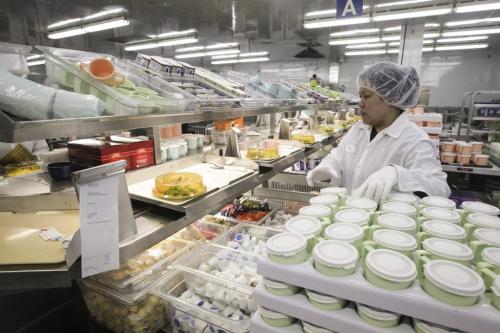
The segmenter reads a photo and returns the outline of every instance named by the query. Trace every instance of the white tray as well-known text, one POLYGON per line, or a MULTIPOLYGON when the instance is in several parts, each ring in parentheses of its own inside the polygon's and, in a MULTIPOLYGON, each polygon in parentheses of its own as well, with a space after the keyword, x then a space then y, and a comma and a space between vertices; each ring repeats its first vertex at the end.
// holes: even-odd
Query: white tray
MULTIPOLYGON (((206 187, 206 193, 208 193, 219 188, 221 188, 242 177, 253 173, 253 170, 239 171, 224 169, 220 169, 214 168, 210 163, 202 163, 184 169, 176 170, 178 172, 193 172, 203 176, 203 181, 206 187)), ((200 196, 182 200, 168 200, 159 198, 153 195, 152 191, 155 185, 155 179, 153 178, 128 186, 129 194, 134 197, 145 198, 150 201, 165 202, 172 205, 182 205, 200 196)))
POLYGON ((259 310, 254 313, 252 318, 251 333, 303 333, 301 326, 301 324, 297 322, 290 326, 286 327, 274 327, 267 324, 261 317, 260 311, 259 310))
POLYGON ((266 290, 262 283, 255 289, 254 298, 259 305, 264 307, 322 327, 341 333, 414 333, 413 329, 408 323, 408 321, 403 321, 400 325, 390 328, 382 328, 371 325, 362 320, 356 312, 353 304, 350 304, 346 307, 337 311, 328 311, 319 309, 310 304, 306 296, 302 293, 291 296, 279 296, 273 295, 266 290))
POLYGON ((500 312, 491 306, 485 296, 481 297, 479 304, 469 307, 458 307, 449 305, 433 298, 423 291, 416 280, 409 289, 391 291, 374 286, 365 280, 360 269, 353 275, 345 277, 330 277, 317 272, 310 261, 295 265, 280 265, 271 261, 266 257, 260 257, 258 263, 258 273, 266 277, 326 294, 365 304, 401 314, 465 331, 477 333, 500 333, 500 312))

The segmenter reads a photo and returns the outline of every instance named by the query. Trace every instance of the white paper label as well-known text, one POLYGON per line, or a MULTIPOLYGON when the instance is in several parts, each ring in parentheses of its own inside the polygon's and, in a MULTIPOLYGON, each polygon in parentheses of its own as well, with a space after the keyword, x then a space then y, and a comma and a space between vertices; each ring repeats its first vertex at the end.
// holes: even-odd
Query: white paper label
POLYGON ((118 204, 118 188, 120 175, 116 175, 92 182, 80 185, 80 218, 82 277, 88 277, 103 272, 119 268, 119 227, 118 204))

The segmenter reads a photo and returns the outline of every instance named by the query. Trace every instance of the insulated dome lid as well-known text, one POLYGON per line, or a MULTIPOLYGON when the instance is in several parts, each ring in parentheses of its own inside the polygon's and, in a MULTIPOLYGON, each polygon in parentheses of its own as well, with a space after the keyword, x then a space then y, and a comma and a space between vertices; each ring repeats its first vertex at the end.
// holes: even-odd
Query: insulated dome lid
POLYGON ((402 214, 390 213, 386 213, 388 214, 383 214, 378 217, 377 222, 380 225, 386 228, 391 229, 409 231, 414 231, 416 228, 416 224, 415 220, 408 216, 402 214))
POLYGON ((432 260, 424 265, 424 271, 425 277, 438 287, 452 294, 463 296, 479 296, 484 292, 485 288, 482 278, 473 270, 461 264, 446 260, 432 260))
POLYGON ((417 247, 417 243, 414 237, 407 233, 395 230, 387 229, 376 230, 373 234, 373 241, 385 247, 398 251, 414 251, 417 247))
POLYGON ((489 245, 500 247, 500 231, 496 230, 489 229, 483 228, 479 228, 473 231, 473 233, 474 237, 481 241, 483 241, 489 245))
POLYGON ((361 209, 367 211, 374 211, 377 209, 377 205, 378 206, 376 202, 370 199, 366 198, 353 198, 355 197, 347 199, 345 204, 348 208, 357 209, 361 209))
POLYGON ((446 222, 455 223, 459 223, 461 219, 460 215, 455 211, 449 209, 436 207, 427 207, 422 210, 422 215, 429 219, 445 221, 446 222))
POLYGON ((313 197, 309 200, 309 204, 312 205, 336 205, 339 200, 338 196, 334 194, 325 193, 318 196, 313 197))
POLYGON ((366 257, 366 265, 373 273, 387 280, 397 282, 409 282, 414 280, 417 275, 416 265, 406 256, 396 251, 384 249, 375 249, 377 250, 370 251, 366 257))
POLYGON ((391 202, 400 202, 410 204, 415 204, 418 202, 418 198, 414 195, 409 193, 393 192, 394 193, 390 193, 386 201, 391 202))
POLYGON ((396 213, 405 215, 409 216, 413 216, 416 215, 416 208, 410 204, 398 202, 386 202, 381 205, 381 210, 390 213, 396 213))
POLYGON ((474 213, 479 213, 493 216, 497 216, 500 212, 499 208, 482 202, 468 201, 464 201, 461 206, 461 208, 474 213))
POLYGON ((455 224, 434 220, 427 220, 422 225, 422 230, 434 236, 456 240, 461 240, 465 239, 467 235, 465 230, 461 227, 455 224))
POLYGON ((433 254, 447 259, 456 260, 471 260, 475 257, 472 249, 465 245, 455 241, 447 239, 439 238, 428 238, 423 241, 422 245, 423 249, 433 254))
POLYGON ((483 259, 487 262, 493 265, 498 266, 500 267, 500 248, 492 247, 488 247, 483 250, 482 255, 483 259))
POLYGON ((301 216, 299 215, 292 218, 286 222, 285 227, 286 231, 291 232, 295 232, 300 234, 307 238, 317 235, 320 233, 322 227, 321 223, 317 218, 310 216, 301 216))
POLYGON ((352 223, 360 225, 364 225, 368 224, 370 217, 369 213, 364 210, 358 209, 344 209, 346 210, 341 210, 336 213, 334 218, 336 222, 341 223, 352 223))
POLYGON ((357 249, 349 243, 335 240, 327 240, 319 242, 314 248, 313 251, 314 260, 326 266, 337 268, 350 268, 354 266, 358 260, 359 255, 357 249))
POLYGON ((496 216, 482 214, 480 213, 472 213, 467 216, 467 222, 474 224, 481 227, 486 228, 500 230, 500 218, 496 216))
POLYGON ((307 244, 305 237, 300 234, 291 232, 284 232, 279 234, 275 235, 268 239, 267 244, 268 251, 270 254, 287 256, 296 254, 305 249, 307 244))
POLYGON ((421 201, 424 205, 431 207, 437 207, 451 209, 456 208, 456 206, 455 202, 447 198, 436 196, 429 196, 422 198, 421 201))
POLYGON ((328 187, 320 189, 320 194, 324 194, 329 193, 339 195, 337 196, 346 195, 347 193, 347 189, 342 187, 328 187))
POLYGON ((320 217, 325 217, 330 216, 331 212, 331 211, 330 207, 323 205, 308 205, 310 206, 305 206, 299 209, 299 215, 307 216, 320 217))
POLYGON ((352 242, 363 238, 364 234, 363 229, 359 225, 351 223, 335 223, 325 228, 325 238, 335 240, 345 241, 348 242, 352 242))

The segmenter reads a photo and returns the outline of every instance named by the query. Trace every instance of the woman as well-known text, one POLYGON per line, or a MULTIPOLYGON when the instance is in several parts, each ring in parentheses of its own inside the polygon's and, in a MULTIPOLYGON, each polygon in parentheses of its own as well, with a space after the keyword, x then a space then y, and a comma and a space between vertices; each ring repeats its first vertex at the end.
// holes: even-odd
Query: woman
POLYGON ((426 133, 409 120, 403 109, 415 106, 419 97, 420 84, 418 74, 414 68, 406 67, 391 63, 378 63, 363 70, 359 75, 358 80, 362 121, 353 126, 339 144, 316 168, 309 172, 307 179, 309 185, 313 186, 326 181, 332 186, 343 186, 354 196, 370 198, 378 202, 385 199, 391 191, 412 192, 421 197, 429 195, 448 197, 451 192, 446 182, 446 175, 442 170, 439 160, 437 148, 428 137, 426 133))

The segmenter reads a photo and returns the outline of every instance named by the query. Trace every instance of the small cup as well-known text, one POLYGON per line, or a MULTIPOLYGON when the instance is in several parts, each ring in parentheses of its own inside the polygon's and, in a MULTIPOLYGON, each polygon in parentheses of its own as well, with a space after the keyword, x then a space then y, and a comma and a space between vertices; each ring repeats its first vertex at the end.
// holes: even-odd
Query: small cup
POLYGON ((467 239, 467 233, 465 229, 458 225, 438 220, 429 220, 424 222, 421 226, 422 231, 417 233, 416 238, 419 245, 426 239, 430 237, 434 237, 452 240, 462 243, 465 243, 467 239))
POLYGON ((464 226, 463 226, 467 234, 469 240, 472 240, 472 235, 475 230, 479 228, 484 228, 491 229, 500 230, 500 218, 496 216, 483 214, 479 213, 472 213, 468 214, 465 220, 464 226))
POLYGON ((306 261, 309 257, 307 250, 307 242, 303 235, 295 233, 285 232, 273 236, 269 238, 266 244, 267 245, 268 255, 271 261, 281 264, 290 265, 302 263, 306 261))
POLYGON ((322 194, 318 196, 313 197, 309 200, 309 204, 312 205, 325 205, 329 207, 330 207, 332 213, 331 218, 333 218, 333 216, 336 212, 338 209, 339 204, 340 200, 338 196, 334 194, 330 194, 326 193, 327 194, 322 194))
POLYGON ((302 321, 302 328, 304 332, 305 333, 335 333, 335 332, 309 323, 304 321, 302 321))
POLYGON ((325 275, 339 277, 351 275, 355 272, 357 262, 359 257, 357 249, 349 243, 335 240, 327 240, 319 242, 313 249, 314 267, 317 271, 325 275))
POLYGON ((364 210, 370 213, 371 212, 375 212, 378 206, 378 204, 374 201, 370 199, 364 198, 359 198, 351 197, 346 200, 345 205, 347 208, 354 209, 359 209, 364 210))
POLYGON ((406 215, 394 213, 389 213, 385 214, 376 215, 374 219, 374 224, 371 228, 372 230, 371 235, 376 229, 383 228, 395 230, 407 233, 415 237, 417 232, 417 225, 416 221, 412 218, 406 215))
POLYGON ((357 312, 361 319, 362 319, 371 325, 378 327, 387 328, 394 327, 398 325, 400 320, 401 315, 365 305, 360 304, 356 302, 357 312))
POLYGON ((192 150, 197 149, 198 143, 197 144, 198 140, 195 136, 188 135, 185 135, 184 137, 185 141, 186 139, 187 145, 188 150, 192 150))
POLYGON ((458 163, 462 165, 469 165, 471 162, 471 155, 458 155, 457 160, 458 163))
POLYGON ((472 146, 472 153, 474 153, 481 154, 482 152, 483 146, 483 142, 470 142, 470 143, 472 146))
POLYGON ((296 320, 296 319, 287 315, 278 312, 272 311, 263 307, 260 307, 261 316, 264 321, 268 324, 275 327, 286 327, 292 325, 296 320))
POLYGON ((475 156, 475 159, 474 163, 479 166, 488 166, 489 164, 489 160, 490 156, 488 155, 479 154, 475 156))
POLYGON ((273 280, 268 278, 264 278, 263 281, 265 287, 267 291, 274 295, 281 296, 289 296, 297 294, 301 289, 300 287, 295 286, 291 285, 281 282, 273 280))
POLYGON ((416 333, 457 333, 457 331, 456 330, 432 323, 427 322, 413 318, 413 326, 415 330, 416 333))
POLYGON ((356 224, 360 226, 365 226, 369 225, 371 218, 371 214, 364 210, 356 209, 344 209, 338 211, 335 215, 334 219, 335 223, 351 223, 356 224))
POLYGON ((339 298, 323 294, 310 290, 305 289, 305 292, 310 303, 317 308, 328 311, 336 311, 342 309, 346 305, 346 300, 339 298))
POLYGON ((491 288, 492 291, 491 296, 491 300, 492 304, 496 309, 500 310, 500 275, 495 278, 493 286, 491 288))
POLYGON ((204 140, 205 136, 200 134, 199 134, 195 135, 195 136, 197 140, 197 148, 203 148, 204 144, 204 140))
POLYGON ((424 255, 428 256, 431 260, 435 260, 440 259, 452 261, 466 266, 470 266, 473 262, 474 256, 472 249, 465 245, 456 241, 438 238, 428 238, 422 242, 422 246, 423 250, 415 251, 414 255, 419 256, 424 255))
POLYGON ((88 72, 94 79, 98 80, 107 85, 114 86, 123 83, 126 79, 122 76, 117 74, 115 68, 114 64, 109 59, 103 58, 97 58, 92 60, 87 64, 81 63, 80 68, 88 72))
POLYGON ((170 145, 172 146, 168 146, 167 151, 167 159, 170 160, 175 160, 179 159, 179 150, 180 150, 179 146, 175 145, 170 145))
POLYGON ((460 143, 458 146, 458 154, 461 155, 471 155, 472 151, 472 145, 468 143, 460 143))
POLYGON ((307 241, 307 250, 310 254, 313 250, 313 249, 317 242, 317 240, 321 233, 322 229, 322 225, 320 221, 316 218, 311 216, 301 216, 299 215, 292 218, 286 222, 285 227, 286 231, 301 234, 307 241))
POLYGON ((490 289, 492 286, 496 277, 500 275, 500 248, 488 247, 483 250, 481 255, 482 261, 476 264, 476 269, 483 279, 484 282, 487 289, 490 289))
POLYGON ((441 162, 449 164, 455 163, 456 157, 457 159, 457 154, 450 152, 444 152, 442 153, 441 154, 441 162))
POLYGON ((444 142, 442 145, 442 152, 453 153, 455 152, 456 148, 456 143, 454 142, 444 142))
POLYGON ((188 149, 187 146, 187 142, 185 140, 181 140, 183 141, 178 143, 179 149, 179 156, 182 157, 186 156, 187 154, 188 149))
POLYGON ((305 206, 299 209, 299 215, 304 216, 311 216, 317 218, 320 222, 322 226, 321 235, 323 234, 326 227, 332 223, 332 212, 330 206, 320 205, 308 205, 310 206, 305 206))
POLYGON ((328 240, 333 240, 344 241, 349 243, 355 247, 359 251, 361 251, 362 244, 365 237, 365 233, 368 227, 362 227, 353 223, 334 223, 326 228, 324 234, 324 238, 328 240))
MULTIPOLYGON (((415 238, 411 235, 407 233, 395 230, 387 229, 381 228, 383 229, 376 230, 372 233, 371 237, 373 241, 368 241, 364 242, 365 246, 362 250, 366 250, 366 245, 370 245, 374 248, 381 249, 387 249, 391 250, 396 251, 410 257, 417 248, 417 242, 415 238)), ((366 254, 363 251, 363 258, 366 254)))
POLYGON ((472 233, 470 239, 469 245, 474 252, 475 256, 475 262, 481 261, 481 255, 484 249, 488 247, 500 247, 500 230, 495 230, 483 228, 476 228, 472 233))

